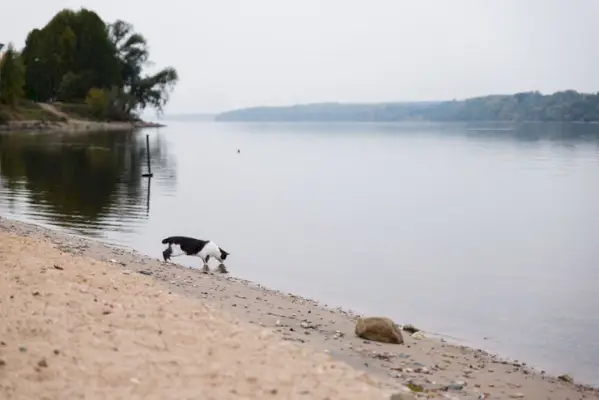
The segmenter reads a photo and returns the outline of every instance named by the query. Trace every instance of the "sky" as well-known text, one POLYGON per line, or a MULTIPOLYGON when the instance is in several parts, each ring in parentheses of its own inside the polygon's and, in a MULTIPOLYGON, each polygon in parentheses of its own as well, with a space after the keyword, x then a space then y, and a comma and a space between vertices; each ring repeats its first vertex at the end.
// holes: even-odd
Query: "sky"
POLYGON ((149 40, 151 59, 157 67, 172 66, 179 71, 180 80, 166 109, 167 113, 211 113, 249 106, 325 102, 375 102, 461 99, 474 96, 536 90, 547 93, 568 89, 587 92, 599 92, 599 0, 246 0, 174 0, 150 2, 146 0, 18 0, 1 10, 0 42, 22 47, 29 30, 45 25, 60 9, 83 7, 94 10, 107 22, 124 18, 149 40))

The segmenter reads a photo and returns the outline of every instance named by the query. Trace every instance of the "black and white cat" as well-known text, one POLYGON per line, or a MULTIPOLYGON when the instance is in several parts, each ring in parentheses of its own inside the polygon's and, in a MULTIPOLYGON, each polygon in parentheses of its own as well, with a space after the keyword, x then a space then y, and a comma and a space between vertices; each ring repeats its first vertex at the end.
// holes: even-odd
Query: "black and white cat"
POLYGON ((209 241, 183 236, 171 236, 162 240, 162 244, 168 244, 168 248, 163 251, 163 256, 165 263, 173 257, 183 255, 196 256, 202 259, 204 265, 203 268, 204 272, 209 272, 208 262, 211 257, 219 261, 220 263, 219 268, 222 273, 227 273, 224 263, 229 253, 221 248, 212 241, 208 240, 209 241))

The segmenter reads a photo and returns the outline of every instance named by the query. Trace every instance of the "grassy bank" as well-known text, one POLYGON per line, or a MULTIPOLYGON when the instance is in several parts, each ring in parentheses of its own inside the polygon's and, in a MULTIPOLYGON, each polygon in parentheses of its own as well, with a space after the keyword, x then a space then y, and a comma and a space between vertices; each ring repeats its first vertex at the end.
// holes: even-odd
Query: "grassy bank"
POLYGON ((164 125, 146 122, 136 119, 132 119, 128 121, 116 121, 97 118, 88 104, 62 103, 58 102, 50 103, 39 103, 23 100, 14 105, 0 105, 0 130, 58 130, 79 131, 102 130, 128 130, 147 127, 159 127, 164 125))
POLYGON ((0 124, 7 124, 16 121, 58 121, 65 120, 58 116, 44 109, 34 102, 25 100, 19 102, 14 106, 0 104, 0 124))

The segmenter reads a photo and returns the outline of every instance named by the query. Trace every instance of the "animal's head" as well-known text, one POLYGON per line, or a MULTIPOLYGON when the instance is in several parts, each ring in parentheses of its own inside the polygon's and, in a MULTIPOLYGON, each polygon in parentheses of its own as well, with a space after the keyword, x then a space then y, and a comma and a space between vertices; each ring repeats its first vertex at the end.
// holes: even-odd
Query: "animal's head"
POLYGON ((219 248, 220 252, 220 256, 222 260, 226 260, 226 259, 229 254, 228 252, 227 252, 221 248, 219 248))

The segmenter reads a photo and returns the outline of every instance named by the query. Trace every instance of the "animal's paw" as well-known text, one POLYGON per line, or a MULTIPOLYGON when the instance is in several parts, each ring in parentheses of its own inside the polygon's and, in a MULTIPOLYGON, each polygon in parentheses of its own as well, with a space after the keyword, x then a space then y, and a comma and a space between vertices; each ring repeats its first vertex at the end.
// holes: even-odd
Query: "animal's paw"
POLYGON ((225 265, 223 264, 219 264, 218 269, 219 272, 225 274, 229 273, 228 272, 228 271, 225 265))
POLYGON ((208 274, 210 271, 209 267, 206 265, 204 265, 203 269, 202 267, 202 271, 204 274, 208 274))

